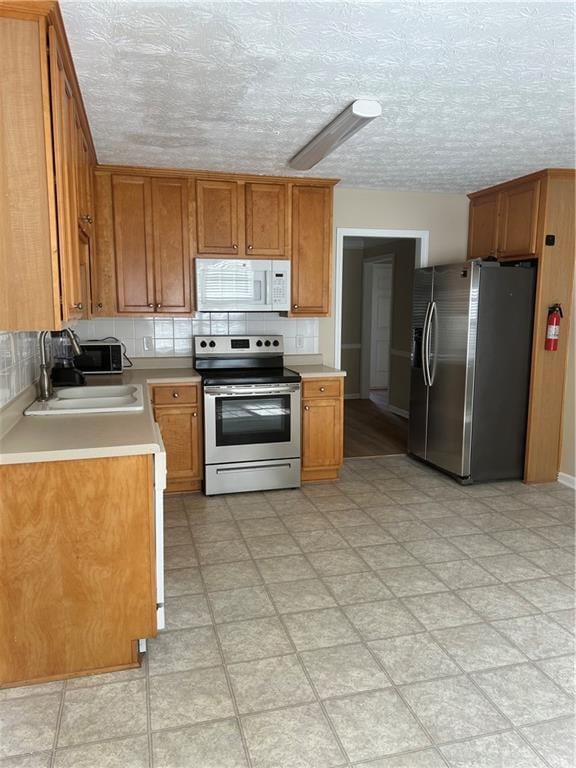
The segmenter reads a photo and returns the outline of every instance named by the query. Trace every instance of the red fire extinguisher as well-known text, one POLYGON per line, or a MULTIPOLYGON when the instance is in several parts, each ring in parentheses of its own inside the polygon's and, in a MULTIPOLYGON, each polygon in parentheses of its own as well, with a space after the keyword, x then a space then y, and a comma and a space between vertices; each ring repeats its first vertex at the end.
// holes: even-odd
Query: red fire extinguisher
POLYGON ((545 350, 550 351, 557 351, 560 331, 560 322, 563 315, 562 309, 560 304, 555 304, 549 307, 546 331, 545 346, 545 350))

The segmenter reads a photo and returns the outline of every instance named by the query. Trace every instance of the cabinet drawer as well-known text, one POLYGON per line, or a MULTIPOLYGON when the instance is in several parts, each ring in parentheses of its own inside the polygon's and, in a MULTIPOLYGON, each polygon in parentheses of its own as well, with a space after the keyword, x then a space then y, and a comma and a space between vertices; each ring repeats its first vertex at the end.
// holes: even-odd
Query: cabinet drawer
POLYGON ((332 378, 328 379, 317 379, 303 380, 302 385, 302 397, 306 398, 323 397, 321 398, 332 397, 339 397, 341 394, 341 378, 332 378))
POLYGON ((153 401, 155 405, 165 405, 196 404, 198 401, 198 387, 195 385, 163 385, 152 387, 153 401))

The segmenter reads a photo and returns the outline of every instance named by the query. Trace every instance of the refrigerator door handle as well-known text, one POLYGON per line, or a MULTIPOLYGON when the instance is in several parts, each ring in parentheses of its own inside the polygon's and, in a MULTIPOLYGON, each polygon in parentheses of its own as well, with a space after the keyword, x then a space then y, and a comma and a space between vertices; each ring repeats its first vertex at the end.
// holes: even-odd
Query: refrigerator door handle
POLYGON ((427 371, 429 386, 432 386, 434 382, 436 370, 436 356, 434 356, 434 362, 432 368, 430 366, 430 359, 432 336, 432 325, 434 322, 435 348, 437 350, 437 336, 438 332, 437 311, 437 306, 435 301, 432 301, 431 306, 428 323, 427 348, 426 353, 427 367, 427 371))
POLYGON ((430 386, 429 369, 429 342, 430 320, 432 302, 429 302, 427 306, 423 328, 423 339, 421 347, 421 360, 424 383, 426 387, 430 386))

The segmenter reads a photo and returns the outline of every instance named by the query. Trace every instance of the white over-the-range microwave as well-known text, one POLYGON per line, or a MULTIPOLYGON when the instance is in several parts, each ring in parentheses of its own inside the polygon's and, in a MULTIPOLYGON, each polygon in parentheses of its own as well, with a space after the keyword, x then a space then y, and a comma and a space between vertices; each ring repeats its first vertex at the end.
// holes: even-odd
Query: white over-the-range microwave
POLYGON ((216 312, 220 311, 259 312, 281 312, 290 310, 290 287, 291 273, 289 260, 253 260, 197 258, 195 262, 196 266, 196 306, 198 311, 216 312))

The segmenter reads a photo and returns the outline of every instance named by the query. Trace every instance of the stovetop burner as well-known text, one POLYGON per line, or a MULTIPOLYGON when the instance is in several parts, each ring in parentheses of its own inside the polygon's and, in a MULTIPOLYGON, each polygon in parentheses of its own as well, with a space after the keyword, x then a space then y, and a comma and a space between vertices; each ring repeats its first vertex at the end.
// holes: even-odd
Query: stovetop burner
POLYGON ((290 383, 299 382, 301 378, 300 374, 288 368, 259 368, 257 369, 238 369, 208 370, 199 370, 204 385, 209 386, 224 384, 246 385, 255 384, 282 383, 290 383))
POLYGON ((283 350, 283 338, 279 336, 258 335, 260 336, 230 336, 196 337, 194 341, 195 349, 195 357, 194 366, 200 375, 205 386, 225 384, 246 385, 256 384, 289 383, 299 382, 302 378, 297 372, 284 367, 283 350))

